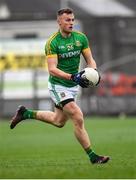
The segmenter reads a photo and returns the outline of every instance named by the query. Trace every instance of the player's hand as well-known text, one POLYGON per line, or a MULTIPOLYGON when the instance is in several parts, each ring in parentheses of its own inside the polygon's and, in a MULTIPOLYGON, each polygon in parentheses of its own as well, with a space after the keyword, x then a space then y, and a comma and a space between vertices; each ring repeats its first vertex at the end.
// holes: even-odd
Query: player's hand
POLYGON ((75 82, 83 88, 87 88, 89 85, 89 81, 86 79, 82 78, 82 73, 83 75, 84 71, 81 71, 81 72, 71 75, 71 80, 75 82))
POLYGON ((101 79, 101 77, 99 72, 96 68, 95 70, 98 72, 99 78, 99 79, 96 85, 96 86, 100 83, 101 79))

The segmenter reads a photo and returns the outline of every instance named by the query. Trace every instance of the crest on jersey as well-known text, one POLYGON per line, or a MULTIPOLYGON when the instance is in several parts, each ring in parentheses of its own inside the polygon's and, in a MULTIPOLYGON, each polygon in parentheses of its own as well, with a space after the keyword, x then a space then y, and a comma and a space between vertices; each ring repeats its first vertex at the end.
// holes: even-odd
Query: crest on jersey
POLYGON ((78 46, 78 47, 82 45, 80 42, 81 41, 76 41, 76 46, 78 46))

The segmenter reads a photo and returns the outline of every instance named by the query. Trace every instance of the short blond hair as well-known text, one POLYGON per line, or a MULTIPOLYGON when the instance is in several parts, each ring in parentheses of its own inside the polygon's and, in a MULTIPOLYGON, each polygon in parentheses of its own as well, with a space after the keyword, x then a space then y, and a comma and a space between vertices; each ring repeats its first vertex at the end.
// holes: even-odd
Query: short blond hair
POLYGON ((58 10, 57 15, 58 16, 60 16, 64 14, 64 13, 68 14, 72 14, 73 12, 74 11, 70 8, 65 8, 58 10))

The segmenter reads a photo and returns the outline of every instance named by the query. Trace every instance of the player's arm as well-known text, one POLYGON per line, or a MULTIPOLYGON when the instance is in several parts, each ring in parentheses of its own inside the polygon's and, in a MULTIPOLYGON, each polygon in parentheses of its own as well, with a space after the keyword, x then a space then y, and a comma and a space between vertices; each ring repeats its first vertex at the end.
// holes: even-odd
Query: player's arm
POLYGON ((57 68, 58 60, 57 53, 56 55, 52 55, 46 56, 48 66, 48 70, 50 75, 57 76, 57 77, 69 80, 71 79, 71 74, 67 73, 66 73, 63 71, 57 68))
POLYGON ((45 47, 46 61, 47 61, 48 69, 50 75, 55 76, 60 78, 69 80, 71 77, 71 75, 67 73, 66 73, 61 70, 57 68, 58 60, 57 50, 57 46, 56 41, 52 42, 51 39, 49 39, 46 44, 45 47))
POLYGON ((82 54, 86 62, 87 66, 92 68, 96 69, 97 67, 95 60, 93 58, 92 53, 90 48, 88 39, 84 33, 82 36, 82 45, 83 43, 82 50, 82 54))
POLYGON ((87 66, 87 67, 91 67, 92 68, 97 69, 97 66, 95 60, 93 59, 91 50, 88 46, 88 48, 82 50, 82 54, 86 62, 87 66))
MULTIPOLYGON (((96 70, 97 70, 97 66, 95 61, 92 56, 92 54, 90 48, 86 48, 88 49, 84 49, 82 52, 82 54, 86 62, 88 68, 89 67, 94 68, 96 70)), ((100 83, 101 77, 98 71, 99 77, 99 79, 97 85, 100 83)))
POLYGON ((72 74, 66 73, 57 68, 57 61, 58 63, 57 54, 56 56, 54 55, 52 56, 47 56, 46 59, 47 57, 48 70, 50 74, 51 75, 59 77, 64 79, 71 80, 75 82, 80 85, 80 86, 84 88, 88 86, 88 82, 87 82, 81 78, 81 75, 84 73, 82 72, 76 74, 72 74))
MULTIPOLYGON (((82 40, 83 44, 82 54, 86 62, 88 68, 89 67, 90 67, 96 70, 97 70, 97 66, 95 60, 93 58, 91 50, 89 46, 89 42, 87 37, 86 36, 85 34, 83 37, 82 35, 83 39, 83 42, 82 40)), ((98 85, 100 81, 101 78, 99 73, 99 80, 97 84, 98 85)))

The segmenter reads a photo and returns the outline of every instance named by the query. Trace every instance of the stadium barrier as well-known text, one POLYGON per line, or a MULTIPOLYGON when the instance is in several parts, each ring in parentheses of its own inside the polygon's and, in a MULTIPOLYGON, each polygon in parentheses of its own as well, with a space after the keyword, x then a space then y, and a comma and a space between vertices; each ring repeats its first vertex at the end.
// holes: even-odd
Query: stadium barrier
POLYGON ((23 70, 13 71, 9 70, 1 72, 0 75, 0 109, 1 109, 0 113, 0 117, 8 117, 12 115, 15 111, 18 105, 22 104, 25 105, 30 108, 39 109, 52 109, 52 103, 49 97, 49 93, 47 87, 48 74, 47 71, 43 70, 32 70, 28 69, 30 70, 23 70))

